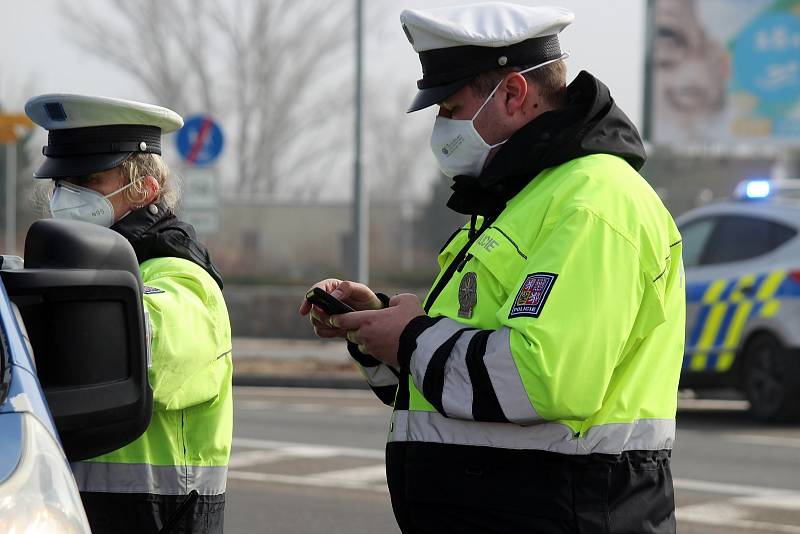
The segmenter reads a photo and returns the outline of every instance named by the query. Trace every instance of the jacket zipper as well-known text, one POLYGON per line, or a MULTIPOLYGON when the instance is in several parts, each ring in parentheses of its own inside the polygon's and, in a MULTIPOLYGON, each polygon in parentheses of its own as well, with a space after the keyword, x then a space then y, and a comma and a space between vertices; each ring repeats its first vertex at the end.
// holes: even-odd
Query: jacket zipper
POLYGON ((470 259, 467 254, 468 250, 484 231, 490 227, 494 219, 487 219, 483 220, 483 225, 476 232, 470 232, 470 236, 467 242, 458 253, 453 260, 448 266, 445 272, 431 291, 426 299, 424 311, 428 313, 436 299, 449 281, 457 271, 461 271, 468 260, 470 259))

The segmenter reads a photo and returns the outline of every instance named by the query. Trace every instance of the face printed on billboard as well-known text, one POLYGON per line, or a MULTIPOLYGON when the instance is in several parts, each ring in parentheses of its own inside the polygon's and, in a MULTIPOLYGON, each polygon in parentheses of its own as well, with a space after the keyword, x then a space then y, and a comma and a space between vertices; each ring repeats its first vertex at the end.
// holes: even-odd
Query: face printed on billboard
POLYGON ((728 143, 777 141, 800 144, 800 0, 655 0, 652 4, 649 90, 648 129, 650 141, 671 144, 728 143))

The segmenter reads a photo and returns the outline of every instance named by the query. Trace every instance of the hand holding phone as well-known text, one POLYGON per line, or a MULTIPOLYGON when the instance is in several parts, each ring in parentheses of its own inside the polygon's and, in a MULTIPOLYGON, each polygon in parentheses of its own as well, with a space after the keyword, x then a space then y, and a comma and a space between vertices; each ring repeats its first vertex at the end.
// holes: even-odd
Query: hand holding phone
POLYGON ((320 288, 314 287, 306 293, 306 298, 309 302, 317 306, 329 315, 333 315, 347 313, 355 311, 352 307, 339 300, 320 288))

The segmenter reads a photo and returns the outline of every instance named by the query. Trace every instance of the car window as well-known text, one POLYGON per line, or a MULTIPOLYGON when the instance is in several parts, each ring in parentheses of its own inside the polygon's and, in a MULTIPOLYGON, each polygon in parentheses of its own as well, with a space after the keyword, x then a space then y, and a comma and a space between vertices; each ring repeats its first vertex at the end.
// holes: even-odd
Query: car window
POLYGON ((794 229, 782 224, 754 217, 736 216, 725 216, 720 218, 710 237, 700 259, 700 265, 713 264, 746 260, 762 255, 773 250, 793 237, 797 233, 794 229))
POLYGON ((682 252, 683 250, 683 260, 685 268, 698 266, 708 239, 717 221, 717 218, 705 218, 699 220, 693 221, 681 227, 680 231, 683 241, 682 252))

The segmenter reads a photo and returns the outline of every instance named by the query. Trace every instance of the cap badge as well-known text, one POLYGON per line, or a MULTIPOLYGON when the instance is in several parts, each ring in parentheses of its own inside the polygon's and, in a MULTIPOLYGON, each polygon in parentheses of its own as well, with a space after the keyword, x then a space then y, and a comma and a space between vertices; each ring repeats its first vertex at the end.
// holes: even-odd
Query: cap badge
POLYGON ((473 314, 473 309, 477 302, 477 277, 475 272, 468 272, 463 277, 460 283, 458 295, 459 306, 458 317, 470 319, 473 314))
POLYGON ((143 141, 139 143, 139 148, 142 152, 146 151, 147 147, 147 143, 143 141))
POLYGON ((61 122, 66 121, 67 118, 66 113, 62 104, 57 102, 44 103, 44 108, 45 112, 50 119, 55 122, 61 122))
POLYGON ((505 56, 500 56, 497 61, 500 66, 505 66, 508 62, 508 58, 505 56))

